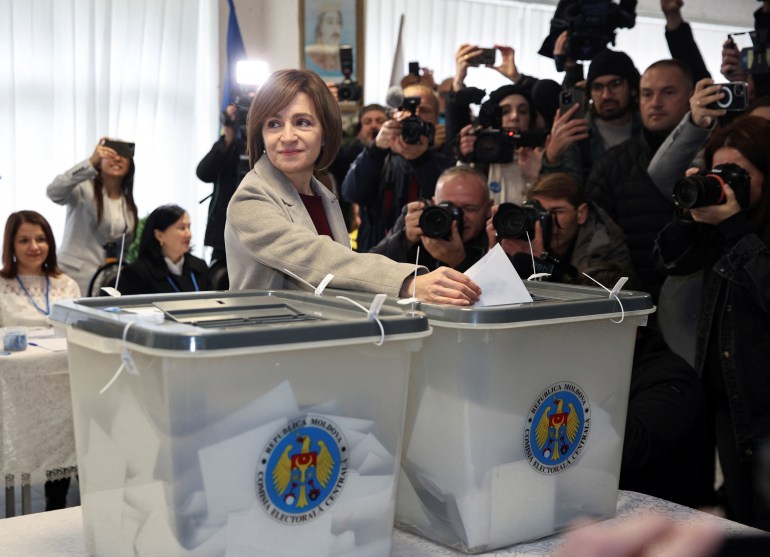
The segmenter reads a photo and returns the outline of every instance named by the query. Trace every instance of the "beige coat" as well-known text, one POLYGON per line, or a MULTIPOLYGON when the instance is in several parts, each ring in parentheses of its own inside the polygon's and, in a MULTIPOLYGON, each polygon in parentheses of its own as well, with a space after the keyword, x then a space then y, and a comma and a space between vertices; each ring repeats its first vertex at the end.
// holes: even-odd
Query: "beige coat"
POLYGON ((322 198, 327 217, 334 239, 319 235, 296 189, 286 176, 272 165, 267 156, 263 155, 252 170, 246 175, 229 203, 225 228, 225 242, 230 289, 289 289, 308 288, 283 271, 288 270, 315 286, 330 272, 335 276, 328 287, 398 296, 403 280, 414 271, 414 265, 398 263, 378 254, 360 254, 351 250, 348 235, 338 201, 322 184, 313 178, 311 184, 312 191, 322 198))

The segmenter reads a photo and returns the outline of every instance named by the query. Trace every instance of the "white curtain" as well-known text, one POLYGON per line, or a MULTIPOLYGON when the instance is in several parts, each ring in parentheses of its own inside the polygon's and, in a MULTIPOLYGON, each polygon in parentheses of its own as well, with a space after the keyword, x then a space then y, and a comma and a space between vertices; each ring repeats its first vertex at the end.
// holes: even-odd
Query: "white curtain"
MULTIPOLYGON (((563 75, 556 72, 553 61, 537 53, 548 31, 555 5, 511 0, 384 0, 367 0, 365 47, 366 65, 364 85, 366 102, 384 102, 392 67, 400 15, 405 15, 402 45, 405 63, 418 61, 422 67, 432 68, 437 82, 454 75, 454 54, 460 44, 466 43, 489 47, 495 44, 510 45, 515 49, 517 65, 520 72, 542 78, 551 78, 561 83, 563 75)), ((638 16, 634 29, 618 29, 615 49, 624 50, 631 56, 640 72, 653 62, 670 56, 664 35, 664 19, 638 16)), ((690 21, 697 42, 713 78, 720 79, 721 46, 728 33, 737 30, 732 26, 711 25, 690 21)), ((487 68, 470 68, 465 83, 491 91, 508 82, 498 72, 487 68)), ((747 25, 752 25, 751 15, 747 13, 747 25)))
POLYGON ((195 176, 196 165, 218 136, 218 5, 216 0, 0 0, 0 204, 0 218, 3 226, 9 213, 23 209, 37 210, 50 221, 58 240, 63 230, 65 209, 48 200, 44 190, 56 175, 90 156, 99 138, 105 136, 136 142, 135 198, 141 217, 164 203, 176 203, 189 211, 193 223, 195 251, 201 256, 207 205, 197 202, 211 191, 211 185, 201 183, 195 176))

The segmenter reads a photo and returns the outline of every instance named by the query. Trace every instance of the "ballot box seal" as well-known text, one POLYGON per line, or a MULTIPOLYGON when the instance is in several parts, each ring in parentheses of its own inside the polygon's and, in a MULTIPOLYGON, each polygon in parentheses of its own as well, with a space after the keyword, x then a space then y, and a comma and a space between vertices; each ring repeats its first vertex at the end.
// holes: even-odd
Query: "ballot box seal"
POLYGON ((547 475, 560 473, 576 461, 586 445, 590 427, 590 409, 589 400, 583 389, 573 383, 565 381, 551 385, 543 391, 531 404, 524 431, 524 445, 526 457, 532 467, 540 473, 547 475))
POLYGON ((256 481, 257 498, 265 512, 273 519, 287 525, 301 524, 319 517, 338 500, 347 477, 349 461, 349 448, 341 428, 332 421, 321 415, 310 414, 291 421, 275 432, 263 450, 259 460, 256 481))

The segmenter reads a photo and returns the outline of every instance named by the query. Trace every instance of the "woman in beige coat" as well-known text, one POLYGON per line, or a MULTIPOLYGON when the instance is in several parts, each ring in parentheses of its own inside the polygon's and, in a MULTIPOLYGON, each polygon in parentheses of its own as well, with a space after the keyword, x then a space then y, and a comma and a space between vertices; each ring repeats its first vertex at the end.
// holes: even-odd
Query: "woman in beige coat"
POLYGON ((480 288, 465 275, 446 267, 427 273, 423 267, 415 274, 414 266, 395 262, 381 255, 356 253, 350 249, 348 235, 338 201, 313 175, 314 171, 329 166, 338 151, 342 134, 339 107, 322 79, 308 70, 282 70, 272 74, 253 99, 248 116, 248 147, 251 170, 245 177, 230 201, 225 230, 225 241, 231 289, 289 289, 302 287, 295 275, 314 285, 320 283, 328 273, 335 275, 329 287, 406 297, 414 294, 423 301, 469 306, 479 299, 480 288))

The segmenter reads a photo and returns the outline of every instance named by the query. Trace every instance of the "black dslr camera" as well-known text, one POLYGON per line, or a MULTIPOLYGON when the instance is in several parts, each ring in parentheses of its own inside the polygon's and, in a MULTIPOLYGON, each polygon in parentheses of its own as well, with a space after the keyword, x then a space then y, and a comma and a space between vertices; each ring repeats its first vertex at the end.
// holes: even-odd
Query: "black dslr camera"
POLYGON ((498 237, 504 239, 512 239, 517 238, 521 239, 534 238, 535 232, 535 223, 540 221, 543 234, 543 243, 545 250, 549 248, 551 242, 553 221, 551 213, 541 206, 539 200, 526 201, 521 207, 511 203, 503 203, 499 205, 498 210, 493 219, 493 225, 498 237))
POLYGON ((339 50, 339 55, 341 70, 344 77, 343 81, 337 84, 338 94, 339 101, 359 101, 361 98, 361 87, 356 81, 351 79, 353 72, 353 47, 349 45, 340 45, 339 50))
POLYGON ((231 118, 225 109, 221 116, 221 124, 240 132, 240 137, 244 139, 247 137, 247 117, 251 102, 255 93, 255 89, 249 89, 239 86, 236 90, 231 104, 235 107, 235 113, 231 118))
POLYGON ((473 160, 479 163, 512 163, 515 149, 519 147, 536 147, 544 145, 547 134, 543 132, 531 132, 515 130, 502 127, 502 107, 495 106, 484 110, 491 112, 487 116, 491 124, 487 127, 481 129, 474 133, 477 139, 474 143, 473 160))
POLYGON ((451 238, 452 232, 452 221, 457 222, 458 230, 461 237, 463 232, 464 218, 462 209, 449 202, 443 202, 438 204, 429 204, 424 208, 419 220, 419 225, 422 230, 423 235, 428 237, 447 240, 451 238))
POLYGON ((564 18, 567 24, 568 36, 566 47, 567 51, 567 57, 572 60, 590 60, 609 43, 615 44, 615 30, 620 27, 625 28, 632 28, 635 24, 635 16, 636 0, 620 0, 619 5, 611 0, 574 0, 566 8, 564 12, 564 18))
POLYGON ((709 171, 681 179, 675 185, 673 191, 673 197, 676 205, 681 208, 694 208, 722 204, 726 202, 724 190, 724 184, 728 184, 733 190, 740 207, 746 210, 750 201, 750 177, 744 169, 733 163, 720 164, 709 171))
POLYGON ((427 137, 430 145, 433 145, 435 133, 435 128, 433 124, 425 121, 416 115, 416 111, 421 101, 420 97, 405 97, 398 110, 407 111, 411 114, 407 118, 401 121, 402 130, 401 136, 406 144, 419 144, 421 135, 427 137))

